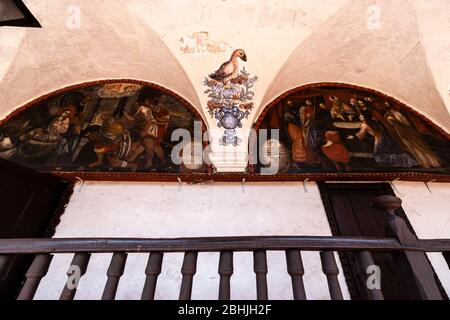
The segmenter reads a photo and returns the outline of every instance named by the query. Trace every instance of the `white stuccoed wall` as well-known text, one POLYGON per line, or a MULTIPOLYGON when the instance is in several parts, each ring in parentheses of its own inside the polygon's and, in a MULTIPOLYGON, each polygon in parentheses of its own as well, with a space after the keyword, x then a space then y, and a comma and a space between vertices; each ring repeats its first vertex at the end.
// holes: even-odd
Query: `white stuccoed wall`
MULTIPOLYGON (((300 183, 245 184, 245 194, 240 183, 215 183, 207 185, 183 185, 179 193, 177 183, 101 183, 87 182, 80 191, 78 184, 54 237, 182 237, 227 236, 290 235, 314 235, 329 236, 331 233, 317 187, 314 183, 308 183, 308 194, 300 183)), ((193 299, 217 299, 219 280, 217 272, 219 253, 199 253, 197 274, 194 279, 193 299)), ((100 299, 106 280, 106 274, 111 254, 97 254, 92 256, 87 272, 81 283, 75 299, 100 299)), ((235 258, 235 272, 232 278, 232 299, 254 299, 256 295, 255 278, 251 253, 236 253, 235 258)), ((130 254, 118 291, 117 299, 139 299, 145 278, 144 271, 147 260, 147 254, 130 254)), ((284 252, 268 252, 268 273, 269 299, 292 299, 291 281, 286 271, 284 252)), ((162 273, 158 281, 156 299, 177 299, 181 282, 182 254, 168 254, 164 257, 162 273)), ((321 270, 320 258, 317 252, 303 252, 303 260, 306 273, 304 279, 308 299, 329 299, 326 279, 321 270)), ((47 277, 44 278, 36 296, 37 299, 58 299, 67 278, 65 273, 72 259, 72 255, 59 255, 54 258, 47 277)), ((347 288, 341 271, 340 282, 346 298, 348 298, 347 288)))
MULTIPOLYGON (((317 187, 314 183, 308 183, 308 193, 304 193, 301 183, 246 183, 244 193, 240 184, 230 183, 215 183, 207 185, 183 185, 179 193, 177 183, 130 183, 88 182, 81 188, 78 184, 54 237, 190 237, 215 236, 300 235, 318 235, 327 236, 331 234, 317 187)), ((422 182, 395 182, 397 195, 403 199, 403 207, 418 236, 423 239, 450 238, 450 189, 447 183, 430 183, 431 194, 422 182)), ((217 299, 219 279, 217 271, 219 255, 214 253, 199 254, 197 273, 194 282, 193 299, 217 299)), ((76 299, 100 299, 106 280, 106 272, 112 254, 94 254, 91 259, 87 273, 80 283, 76 299)), ((147 260, 147 254, 130 254, 124 275, 119 286, 117 299, 139 299, 145 277, 144 272, 147 260)), ((256 293, 251 253, 235 253, 235 272, 232 278, 232 299, 254 299, 256 293)), ((290 278, 287 274, 284 254, 280 252, 268 252, 269 271, 268 278, 270 299, 292 299, 290 278)), ((162 273, 158 282, 156 299, 177 299, 181 280, 180 270, 183 258, 182 254, 167 254, 164 258, 162 273)), ((65 273, 73 255, 57 255, 53 261, 48 276, 44 278, 36 296, 37 299, 57 299, 67 279, 65 273)), ((306 291, 309 299, 329 299, 326 281, 321 269, 318 253, 303 252, 306 291)), ((450 295, 450 273, 442 255, 433 253, 428 256, 446 291, 450 295)), ((346 299, 350 298, 341 272, 339 279, 346 299)))

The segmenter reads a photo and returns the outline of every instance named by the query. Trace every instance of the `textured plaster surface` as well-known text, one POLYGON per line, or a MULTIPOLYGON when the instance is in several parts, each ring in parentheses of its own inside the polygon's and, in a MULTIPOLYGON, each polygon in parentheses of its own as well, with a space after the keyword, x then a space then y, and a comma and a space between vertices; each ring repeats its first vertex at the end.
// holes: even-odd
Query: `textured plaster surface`
POLYGON ((286 91, 304 85, 321 82, 335 82, 352 84, 376 90, 398 99, 424 115, 448 132, 450 131, 450 63, 449 52, 450 2, 446 0, 322 0, 293 0, 209 1, 203 0, 175 1, 158 0, 154 1, 130 0, 107 1, 63 0, 58 1, 26 0, 27 4, 42 24, 42 29, 21 29, 5 27, 0 29, 0 119, 32 100, 58 89, 83 82, 104 79, 138 79, 162 85, 185 98, 203 115, 210 130, 212 158, 220 171, 243 171, 246 165, 247 132, 267 104, 286 91), (243 48, 248 55, 247 70, 260 78, 255 87, 255 109, 238 132, 243 141, 239 147, 223 147, 217 143, 224 131, 216 128, 216 122, 206 112, 207 97, 204 93, 203 78, 227 60, 234 48, 243 48), (180 50, 180 39, 197 32, 208 32, 209 38, 229 44, 228 52, 204 52, 188 54, 180 50), (79 28, 70 27, 78 9, 80 14, 79 28))
MULTIPOLYGON (((308 193, 297 183, 246 184, 244 193, 240 183, 218 183, 206 185, 183 185, 180 192, 176 183, 97 183, 89 182, 80 190, 78 184, 54 237, 136 237, 159 238, 221 236, 308 235, 327 236, 331 233, 317 187, 314 183, 307 183, 308 193)), ((200 253, 198 260, 198 269, 194 279, 193 299, 217 299, 219 281, 218 270, 219 253, 200 253)), ((232 299, 256 299, 255 276, 253 272, 253 254, 248 252, 234 254, 235 270, 231 281, 232 299)), ((105 283, 110 254, 93 254, 86 275, 81 281, 76 299, 100 299, 105 283)), ((148 254, 130 254, 118 291, 118 299, 139 299, 145 279, 144 269, 148 258, 148 254)), ((284 252, 268 252, 268 275, 269 299, 292 299, 291 281, 287 272, 284 252)), ((158 281, 156 299, 177 299, 181 282, 182 254, 175 253, 164 256, 162 273, 158 281)), ((303 259, 305 270, 304 278, 307 296, 311 299, 330 299, 326 279, 321 270, 319 252, 303 252, 303 259)), ((65 273, 71 261, 71 255, 57 255, 53 261, 48 274, 44 279, 37 294, 36 299, 53 299, 58 298, 67 278, 65 273)), ((348 299, 346 286, 341 271, 340 280, 344 293, 348 299)))

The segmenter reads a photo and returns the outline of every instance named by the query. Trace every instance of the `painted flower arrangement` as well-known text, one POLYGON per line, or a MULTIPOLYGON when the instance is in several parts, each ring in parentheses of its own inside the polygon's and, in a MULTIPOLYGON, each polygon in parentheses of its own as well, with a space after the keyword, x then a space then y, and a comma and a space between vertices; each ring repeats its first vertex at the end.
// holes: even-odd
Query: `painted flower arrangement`
POLYGON ((203 84, 208 87, 204 94, 208 94, 209 100, 207 104, 210 115, 213 116, 216 109, 236 107, 244 112, 247 118, 254 105, 252 101, 254 96, 252 89, 258 79, 257 76, 250 77, 250 75, 244 67, 239 73, 238 76, 232 79, 225 85, 220 81, 206 77, 203 84))
POLYGON ((224 62, 217 70, 204 79, 204 85, 209 88, 204 91, 209 97, 207 104, 208 111, 211 116, 218 120, 217 127, 225 129, 224 135, 221 137, 219 142, 223 145, 230 145, 237 146, 242 140, 236 134, 236 128, 242 128, 241 120, 248 117, 254 105, 252 101, 255 95, 252 89, 258 78, 256 76, 251 77, 244 67, 239 71, 239 60, 247 62, 247 55, 243 49, 237 49, 233 51, 229 60, 224 62))

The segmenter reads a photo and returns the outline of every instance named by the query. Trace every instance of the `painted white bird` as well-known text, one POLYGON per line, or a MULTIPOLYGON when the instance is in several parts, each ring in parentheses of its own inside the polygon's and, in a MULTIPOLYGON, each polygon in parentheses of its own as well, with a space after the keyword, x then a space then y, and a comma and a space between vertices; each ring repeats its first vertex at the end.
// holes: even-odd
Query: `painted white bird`
POLYGON ((238 59, 245 61, 247 61, 247 57, 243 49, 236 49, 232 54, 230 59, 226 62, 222 64, 218 70, 213 73, 209 75, 210 78, 223 83, 225 85, 230 81, 235 78, 236 78, 239 72, 239 68, 238 59))

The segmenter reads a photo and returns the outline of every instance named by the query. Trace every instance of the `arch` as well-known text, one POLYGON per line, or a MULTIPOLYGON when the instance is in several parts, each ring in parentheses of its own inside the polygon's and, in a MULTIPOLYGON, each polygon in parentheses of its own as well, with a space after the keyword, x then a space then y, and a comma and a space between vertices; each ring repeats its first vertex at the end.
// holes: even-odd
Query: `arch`
MULTIPOLYGON (((359 86, 340 83, 323 82, 304 85, 285 92, 269 103, 263 110, 252 128, 257 131, 261 129, 280 129, 280 139, 282 152, 279 159, 281 167, 277 174, 296 175, 300 178, 310 174, 316 177, 335 175, 336 179, 370 175, 383 176, 416 176, 424 175, 428 178, 450 176, 450 136, 446 131, 412 108, 394 98, 375 90, 359 86), (339 107, 347 112, 339 114, 339 107), (361 103, 361 107, 351 103, 353 99, 356 104, 361 103), (386 101, 390 106, 385 106, 386 101)), ((250 167, 254 173, 264 166, 259 159, 258 164, 250 167)))
POLYGON ((208 172, 208 166, 176 164, 169 160, 170 152, 176 143, 170 140, 172 130, 182 128, 188 130, 192 137, 200 127, 202 134, 206 129, 206 124, 201 114, 185 99, 171 90, 150 82, 132 79, 109 79, 81 83, 66 87, 47 94, 32 101, 14 111, 0 122, 0 157, 42 171, 50 171, 66 177, 91 177, 97 180, 129 180, 129 176, 172 174, 199 172, 208 172), (194 121, 201 121, 201 126, 196 125, 194 121))
POLYGON ((448 132, 443 128, 435 123, 416 109, 411 107, 397 99, 389 95, 383 93, 377 90, 372 89, 362 86, 351 84, 335 82, 321 82, 317 83, 314 83, 302 85, 286 91, 271 101, 264 107, 259 115, 254 122, 253 129, 258 130, 260 126, 263 119, 270 110, 275 107, 282 100, 292 94, 309 89, 319 88, 326 87, 333 87, 353 89, 368 92, 366 93, 374 94, 396 103, 411 112, 425 121, 431 125, 442 134, 450 139, 450 132, 448 132))
MULTIPOLYGON (((49 12, 44 5, 36 4, 31 8, 45 28, 45 32, 37 32, 27 29, 14 45, 15 49, 6 56, 5 67, 0 70, 0 118, 7 116, 10 112, 43 95, 71 85, 105 79, 119 79, 124 78, 141 79, 168 88, 177 93, 196 107, 200 106, 200 99, 190 77, 180 62, 161 37, 146 20, 135 16, 128 6, 118 3, 97 3, 90 1, 80 1, 76 5, 80 8, 81 16, 80 25, 74 24, 67 9, 73 7, 65 1, 52 4, 53 11, 49 12)), ((200 107, 198 112, 204 114, 200 107)))
POLYGON ((168 94, 172 96, 181 102, 187 108, 198 116, 202 121, 204 126, 206 127, 206 122, 205 122, 202 114, 186 99, 180 95, 173 91, 167 88, 155 83, 143 80, 132 79, 126 78, 120 79, 108 79, 89 81, 72 85, 67 86, 44 95, 35 99, 31 101, 11 112, 4 118, 0 120, 0 126, 10 120, 10 119, 31 107, 42 102, 47 99, 60 94, 66 93, 72 90, 82 89, 87 87, 92 86, 110 83, 127 83, 138 84, 146 86, 157 89, 168 94))
POLYGON ((349 1, 325 21, 316 27, 291 53, 269 85, 258 107, 258 114, 271 101, 283 93, 300 85, 327 82, 349 83, 375 89, 398 99, 425 115, 448 132, 450 131, 450 118, 448 100, 445 100, 447 84, 442 84, 440 77, 434 75, 434 69, 430 68, 430 58, 425 46, 422 29, 418 20, 416 7, 409 1, 400 1, 378 0, 376 6, 382 11, 382 27, 378 29, 368 28, 367 11, 374 3, 370 0, 349 1), (389 34, 397 36, 385 36, 389 34))

